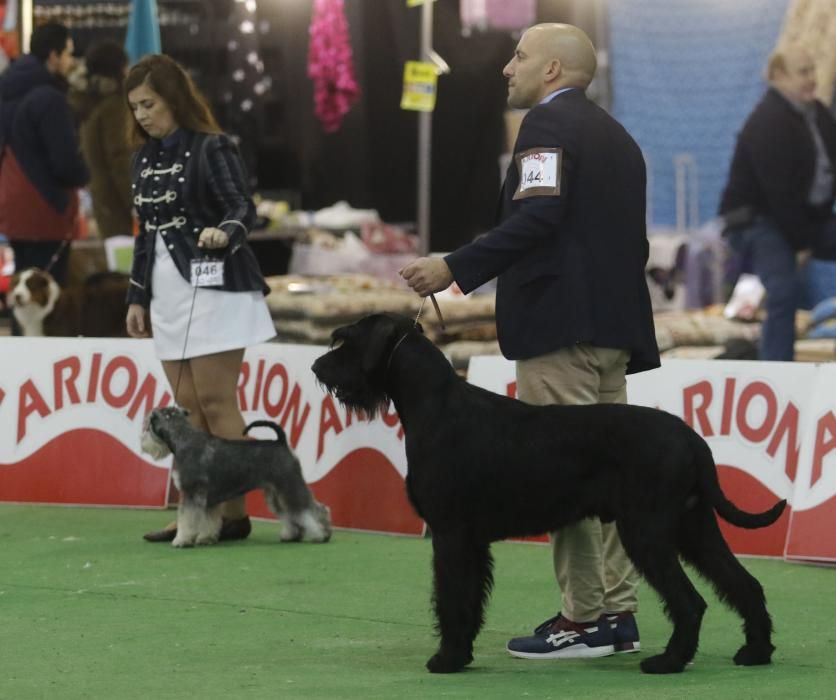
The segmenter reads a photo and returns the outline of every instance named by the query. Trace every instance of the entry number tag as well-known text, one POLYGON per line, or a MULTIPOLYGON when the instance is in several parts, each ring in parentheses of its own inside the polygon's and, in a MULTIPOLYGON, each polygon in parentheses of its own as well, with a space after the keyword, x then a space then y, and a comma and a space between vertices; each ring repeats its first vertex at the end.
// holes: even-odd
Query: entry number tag
POLYGON ((519 185, 514 195, 514 200, 536 195, 560 195, 562 148, 534 148, 516 155, 520 177, 519 185))
POLYGON ((191 284, 195 287, 222 286, 224 278, 224 262, 221 260, 191 260, 191 284))

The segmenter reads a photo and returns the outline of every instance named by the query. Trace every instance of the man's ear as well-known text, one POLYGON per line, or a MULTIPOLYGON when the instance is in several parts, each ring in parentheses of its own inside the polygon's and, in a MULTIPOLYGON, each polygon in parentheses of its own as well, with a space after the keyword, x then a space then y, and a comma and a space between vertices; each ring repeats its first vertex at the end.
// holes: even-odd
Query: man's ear
POLYGON ((562 62, 556 58, 551 60, 548 64, 546 72, 546 77, 548 81, 552 81, 556 79, 561 75, 562 71, 562 62))

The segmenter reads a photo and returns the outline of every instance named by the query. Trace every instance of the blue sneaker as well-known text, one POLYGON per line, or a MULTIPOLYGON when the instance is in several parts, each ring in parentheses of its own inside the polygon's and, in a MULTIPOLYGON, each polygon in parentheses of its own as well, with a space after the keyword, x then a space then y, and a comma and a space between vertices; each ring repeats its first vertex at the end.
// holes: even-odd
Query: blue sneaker
POLYGON ((521 658, 534 659, 589 658, 606 656, 614 654, 613 631, 610 623, 603 615, 597 621, 584 623, 575 623, 559 614, 537 627, 533 636, 514 638, 509 641, 506 648, 511 655, 521 658))
POLYGON ((607 613, 605 616, 610 625, 613 632, 614 644, 615 653, 630 653, 640 651, 639 633, 634 614, 631 612, 623 612, 619 613, 607 613))

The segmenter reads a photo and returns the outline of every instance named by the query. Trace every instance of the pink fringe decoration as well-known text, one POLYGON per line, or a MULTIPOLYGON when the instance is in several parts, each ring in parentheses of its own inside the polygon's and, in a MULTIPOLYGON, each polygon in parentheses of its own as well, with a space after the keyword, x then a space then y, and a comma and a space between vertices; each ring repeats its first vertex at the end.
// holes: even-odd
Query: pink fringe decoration
POLYGON ((360 96, 360 89, 355 79, 352 55, 343 0, 315 0, 310 28, 310 41, 308 57, 308 75, 314 82, 314 92, 315 114, 320 120, 326 133, 332 133, 338 130, 345 115, 360 96))

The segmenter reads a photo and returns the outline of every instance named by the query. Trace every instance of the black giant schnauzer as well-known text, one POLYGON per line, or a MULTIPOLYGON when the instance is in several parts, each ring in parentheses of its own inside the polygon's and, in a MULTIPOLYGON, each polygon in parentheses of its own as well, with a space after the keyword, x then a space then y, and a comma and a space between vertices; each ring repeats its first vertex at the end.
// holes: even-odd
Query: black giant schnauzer
POLYGON ((720 598, 741 615, 746 641, 733 658, 738 665, 770 664, 772 627, 761 585, 733 556, 716 522, 715 512, 730 523, 745 528, 762 528, 776 521, 787 505, 782 500, 760 515, 743 512, 727 499, 720 488, 711 451, 705 440, 679 418, 662 410, 628 405, 532 406, 471 385, 458 376, 444 356, 410 318, 380 313, 334 331, 332 349, 312 365, 319 382, 345 406, 372 414, 392 399, 405 431, 408 468, 406 487, 412 504, 431 529, 433 539, 434 605, 441 646, 426 664, 431 672, 457 672, 472 661, 472 645, 484 621, 484 609, 493 584, 490 542, 507 538, 541 534, 590 516, 615 522, 627 554, 662 599, 674 630, 663 654, 642 660, 641 669, 649 673, 680 673, 696 653, 701 619, 707 606, 680 566, 680 555, 712 583, 720 598))

